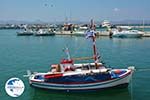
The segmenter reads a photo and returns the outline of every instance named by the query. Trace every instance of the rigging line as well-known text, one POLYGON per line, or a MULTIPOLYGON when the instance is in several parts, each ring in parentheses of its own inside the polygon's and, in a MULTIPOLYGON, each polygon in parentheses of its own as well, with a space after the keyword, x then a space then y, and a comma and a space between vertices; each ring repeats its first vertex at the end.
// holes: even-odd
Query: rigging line
POLYGON ((131 81, 130 79, 131 82, 130 87, 131 99, 132 100, 133 100, 133 75, 131 75, 131 81))
MULTIPOLYGON (((74 57, 77 53, 78 54, 80 48, 84 48, 82 47, 84 46, 86 42, 82 41, 81 40, 79 44, 76 44, 75 49, 73 50, 75 50, 73 55, 74 57)), ((81 50, 80 52, 82 52, 81 50)))
MULTIPOLYGON (((67 43, 64 47, 62 50, 64 51, 65 50, 63 49, 67 47, 69 50, 69 52, 72 52, 70 56, 73 57, 77 54, 78 51, 79 53, 79 47, 80 49, 82 45, 83 47, 84 43, 83 45, 84 41, 82 42, 81 40, 80 44, 76 44, 76 43, 72 45, 76 45, 74 47, 74 51, 70 51, 72 50, 68 48, 70 48, 69 44, 71 43, 67 43)), ((65 54, 60 55, 63 56, 65 54)), ((76 40, 75 39, 75 41, 76 41, 76 40)))
POLYGON ((148 68, 137 68, 136 71, 150 71, 150 69, 148 68))

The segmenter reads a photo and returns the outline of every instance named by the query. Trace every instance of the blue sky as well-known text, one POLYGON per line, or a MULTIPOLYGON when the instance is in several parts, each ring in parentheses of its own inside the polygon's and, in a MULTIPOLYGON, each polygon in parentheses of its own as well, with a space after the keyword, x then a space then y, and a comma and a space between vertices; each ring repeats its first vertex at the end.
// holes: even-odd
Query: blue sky
POLYGON ((37 20, 48 21, 64 21, 67 17, 69 21, 70 19, 74 21, 80 20, 81 21, 87 21, 92 18, 98 21, 101 20, 107 19, 112 21, 129 20, 143 20, 141 19, 149 20, 150 16, 150 0, 0 0, 0 20, 20 20, 33 21, 37 20))

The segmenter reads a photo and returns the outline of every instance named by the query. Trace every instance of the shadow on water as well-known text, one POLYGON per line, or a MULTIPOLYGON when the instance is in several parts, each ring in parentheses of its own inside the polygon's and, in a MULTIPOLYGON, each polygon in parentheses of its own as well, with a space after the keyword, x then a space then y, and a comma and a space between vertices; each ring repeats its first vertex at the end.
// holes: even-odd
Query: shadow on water
POLYGON ((113 100, 111 99, 116 100, 131 100, 131 96, 129 91, 126 87, 126 89, 110 89, 98 91, 92 92, 59 92, 40 89, 34 88, 34 89, 31 94, 32 99, 30 100, 44 100, 42 99, 47 100, 113 100))

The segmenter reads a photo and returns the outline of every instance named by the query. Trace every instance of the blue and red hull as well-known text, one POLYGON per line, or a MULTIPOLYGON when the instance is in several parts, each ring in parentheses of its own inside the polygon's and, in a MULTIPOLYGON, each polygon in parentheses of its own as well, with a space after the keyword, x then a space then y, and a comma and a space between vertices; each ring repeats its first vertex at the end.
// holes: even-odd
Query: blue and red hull
POLYGON ((120 86, 127 87, 129 82, 132 75, 132 71, 130 70, 127 71, 123 73, 113 75, 109 74, 104 74, 103 76, 100 72, 100 74, 92 75, 81 75, 65 76, 61 76, 61 75, 55 78, 54 77, 52 78, 44 79, 44 81, 41 81, 32 79, 30 80, 30 84, 35 87, 47 89, 53 90, 70 91, 81 91, 98 90, 108 88, 116 87, 120 86))

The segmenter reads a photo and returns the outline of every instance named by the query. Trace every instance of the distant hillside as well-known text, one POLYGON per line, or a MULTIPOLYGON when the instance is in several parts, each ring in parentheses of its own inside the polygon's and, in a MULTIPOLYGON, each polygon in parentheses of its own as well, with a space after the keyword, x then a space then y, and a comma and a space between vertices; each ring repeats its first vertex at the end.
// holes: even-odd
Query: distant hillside
MULTIPOLYGON (((113 24, 128 24, 126 25, 135 24, 141 24, 142 25, 143 24, 143 20, 124 20, 120 21, 112 21, 113 24)), ((144 24, 150 24, 150 20, 144 20, 144 24)))
MULTIPOLYGON (((0 24, 46 24, 50 23, 61 24, 65 23, 65 21, 54 21, 48 22, 40 20, 30 21, 16 20, 10 20, 6 21, 0 20, 0 24)), ((115 24, 126 24, 127 25, 138 24, 142 25, 143 24, 143 20, 123 20, 119 21, 110 21, 110 23, 115 24)), ((67 22, 70 23, 81 24, 85 24, 86 22, 86 24, 90 22, 88 21, 70 21, 72 22, 67 22)), ((144 20, 144 24, 147 25, 145 24, 150 24, 150 20, 144 20)), ((101 24, 102 22, 102 20, 98 21, 97 19, 95 22, 97 24, 101 24)))

